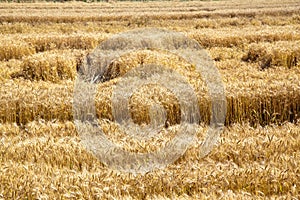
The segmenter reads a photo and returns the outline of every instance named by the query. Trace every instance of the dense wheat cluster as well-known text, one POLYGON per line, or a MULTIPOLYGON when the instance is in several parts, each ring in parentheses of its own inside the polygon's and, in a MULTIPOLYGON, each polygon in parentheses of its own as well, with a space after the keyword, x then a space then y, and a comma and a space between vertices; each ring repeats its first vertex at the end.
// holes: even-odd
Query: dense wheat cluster
POLYGON ((259 1, 238 0, 234 1, 196 1, 85 3, 81 2, 53 3, 44 2, 34 3, 0 3, 0 195, 0 199, 120 199, 266 199, 300 199, 300 193, 300 2, 296 0, 285 0, 259 1), (98 84, 95 102, 97 116, 105 134, 114 142, 133 152, 145 152, 154 151, 170 139, 179 125, 181 111, 178 99, 168 90, 157 85, 146 85, 135 92, 130 101, 130 110, 133 121, 140 125, 150 123, 150 109, 153 102, 158 102, 166 109, 167 119, 164 128, 158 137, 147 142, 128 140, 113 119, 111 98, 114 88, 125 73, 138 66, 154 63, 169 67, 183 76, 195 91, 201 116, 200 126, 197 130, 197 139, 181 158, 164 169, 155 170, 144 175, 134 175, 111 170, 103 164, 84 148, 75 126, 72 106, 74 87, 77 74, 84 62, 84 58, 96 48, 98 44, 117 33, 143 27, 154 27, 165 28, 183 33, 188 37, 195 40, 206 49, 221 74, 226 91, 227 111, 225 127, 217 146, 206 158, 199 158, 199 148, 210 121, 210 98, 205 84, 193 65, 177 55, 161 50, 145 50, 129 53, 120 57, 108 66, 102 83, 98 84))

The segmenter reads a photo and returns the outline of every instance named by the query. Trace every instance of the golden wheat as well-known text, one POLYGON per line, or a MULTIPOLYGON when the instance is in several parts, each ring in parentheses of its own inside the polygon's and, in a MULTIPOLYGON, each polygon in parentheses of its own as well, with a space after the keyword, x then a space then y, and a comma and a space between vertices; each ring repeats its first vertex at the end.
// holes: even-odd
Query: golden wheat
MULTIPOLYGON (((227 107, 227 112, 226 123, 230 124, 238 122, 248 121, 254 124, 268 124, 272 122, 277 122, 292 121, 296 120, 300 111, 299 100, 300 100, 299 85, 299 68, 294 68, 294 71, 287 71, 283 69, 269 70, 263 73, 258 69, 246 70, 252 66, 239 62, 232 62, 223 61, 216 64, 221 70, 226 87, 227 107), (239 82, 236 81, 236 77, 240 77, 239 82), (293 76, 289 75, 292 73, 296 74, 293 76), (289 76, 288 80, 285 78, 289 76)), ((71 78, 64 80, 56 74, 49 74, 47 81, 59 80, 59 82, 49 83, 40 81, 31 83, 31 81, 19 79, 7 81, 0 87, 1 93, 1 121, 6 122, 17 122, 23 124, 28 122, 36 118, 41 118, 47 120, 57 119, 68 120, 72 119, 72 99, 74 83, 71 78)), ((202 121, 208 124, 210 119, 209 104, 209 97, 206 90, 205 83, 200 80, 201 76, 194 71, 189 69, 189 65, 182 60, 168 54, 164 55, 161 52, 156 54, 152 53, 147 56, 147 51, 133 54, 129 56, 127 55, 111 65, 112 68, 106 76, 113 79, 99 85, 97 94, 95 99, 98 116, 107 119, 113 120, 112 114, 111 101, 112 92, 115 85, 119 81, 121 76, 134 67, 143 62, 145 64, 155 62, 159 62, 168 67, 171 67, 186 77, 189 82, 194 89, 198 98, 202 121)), ((132 115, 135 121, 139 123, 144 122, 149 122, 149 116, 146 114, 149 108, 148 101, 150 104, 153 95, 159 95, 159 91, 164 91, 158 88, 155 93, 151 94, 151 89, 145 87, 134 95, 131 100, 132 110, 132 115)), ((172 103, 173 96, 165 91, 163 97, 163 101, 166 106, 171 103, 168 109, 171 124, 177 121, 180 114, 176 101, 172 103)), ((43 76, 38 76, 34 70, 32 74, 42 79, 43 76)), ((76 73, 76 69, 72 67, 71 74, 76 73)))
MULTIPOLYGON (((2 145, 0 149, 2 153, 0 169, 2 195, 9 198, 24 197, 37 198, 46 197, 51 198, 61 194, 66 198, 71 196, 75 198, 99 198, 122 197, 127 195, 132 198, 150 198, 161 195, 166 198, 182 196, 198 197, 203 198, 208 196, 212 198, 227 197, 231 199, 247 196, 252 198, 283 197, 291 198, 299 195, 298 185, 300 181, 297 177, 299 171, 297 167, 299 163, 299 125, 288 123, 280 127, 274 126, 253 128, 246 124, 238 125, 226 128, 221 140, 220 146, 214 150, 210 156, 199 161, 197 155, 198 144, 190 148, 180 160, 163 170, 156 170, 143 176, 139 175, 135 177, 128 174, 121 174, 106 168, 79 144, 80 140, 75 133, 74 125, 70 123, 63 124, 58 122, 53 123, 33 122, 17 132, 2 136, 2 145), (59 135, 58 130, 70 136, 59 135)), ((0 125, 1 130, 13 130, 11 125, 0 125)))
POLYGON ((31 46, 26 43, 21 41, 11 40, 8 41, 1 39, 0 48, 0 61, 3 60, 16 59, 20 59, 25 56, 31 55, 35 53, 35 49, 31 46))
POLYGON ((55 82, 68 79, 74 80, 76 74, 76 70, 77 62, 78 58, 71 53, 55 52, 48 53, 50 52, 39 53, 24 59, 21 65, 22 71, 21 75, 25 78, 31 80, 39 80, 55 82))
POLYGON ((266 1, 258 0, 250 1, 237 1, 146 2, 88 3, 78 2, 58 3, 41 2, 31 3, 0 3, 0 173, 0 199, 189 199, 299 199, 300 123, 300 106, 299 27, 299 0, 266 1), (116 85, 128 71, 141 64, 156 63, 170 68, 182 75, 195 90, 201 115, 201 122, 197 130, 195 142, 180 159, 161 170, 157 169, 144 175, 135 175, 114 171, 105 166, 83 147, 73 119, 72 109, 74 85, 78 67, 86 54, 90 52, 102 41, 113 34, 139 27, 160 27, 179 31, 196 40, 208 50, 222 76, 226 92, 227 106, 226 127, 220 138, 219 143, 207 157, 199 159, 199 149, 210 120, 210 106, 206 86, 199 74, 195 72, 194 66, 173 54, 158 50, 153 51, 147 50, 127 54, 116 60, 108 66, 105 82, 98 85, 95 101, 97 115, 99 124, 107 138, 127 151, 140 153, 156 151, 172 139, 177 130, 180 117, 180 106, 176 97, 167 89, 154 84, 141 87, 130 98, 130 114, 136 124, 150 123, 150 107, 155 103, 161 104, 167 111, 167 122, 160 133, 150 140, 146 141, 129 137, 114 120, 112 113, 112 94, 116 85))
POLYGON ((291 29, 288 25, 283 28, 282 26, 277 26, 267 27, 263 29, 260 29, 256 27, 248 27, 236 29, 228 28, 228 27, 217 29, 218 30, 207 28, 209 29, 190 31, 188 35, 199 42, 202 46, 207 47, 232 47, 237 46, 241 48, 250 43, 265 42, 274 42, 282 40, 290 41, 299 40, 300 36, 296 30, 299 29, 291 25, 291 29))
POLYGON ((270 43, 261 43, 253 45, 250 46, 248 52, 242 59, 246 61, 253 61, 251 62, 259 61, 260 63, 261 68, 264 69, 273 66, 282 66, 288 68, 299 66, 300 62, 299 63, 300 57, 300 42, 298 41, 289 42, 285 41, 284 42, 280 41, 282 42, 270 43))
POLYGON ((91 49, 95 48, 98 44, 100 42, 105 38, 107 37, 105 33, 101 33, 99 34, 83 34, 61 35, 52 34, 40 35, 42 34, 36 35, 29 35, 28 37, 24 37, 23 40, 33 45, 35 48, 37 52, 46 51, 57 49, 91 49))

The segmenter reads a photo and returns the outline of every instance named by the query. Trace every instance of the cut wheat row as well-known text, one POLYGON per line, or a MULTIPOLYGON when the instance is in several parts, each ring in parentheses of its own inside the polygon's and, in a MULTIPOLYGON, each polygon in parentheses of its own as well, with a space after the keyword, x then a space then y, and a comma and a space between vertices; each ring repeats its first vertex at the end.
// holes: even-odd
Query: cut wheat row
POLYGON ((142 198, 146 194, 165 197, 178 196, 188 193, 195 198, 204 195, 212 198, 226 195, 221 191, 231 191, 228 195, 232 198, 243 195, 254 198, 281 197, 293 198, 299 195, 298 185, 300 184, 297 177, 299 173, 298 167, 300 159, 299 145, 300 139, 300 130, 298 124, 287 123, 282 126, 259 127, 255 129, 246 124, 239 124, 226 128, 222 137, 220 146, 214 149, 210 156, 201 160, 196 157, 200 143, 196 142, 184 155, 180 160, 163 170, 156 170, 145 175, 133 177, 129 174, 120 174, 105 167, 94 157, 83 148, 72 123, 47 123, 35 121, 27 125, 23 129, 11 124, 1 124, 0 128, 2 136, 0 151, 2 155, 0 159, 0 187, 3 196, 8 198, 21 197, 39 198, 43 197, 54 198, 61 194, 66 197, 83 198, 95 197, 103 198, 131 196, 133 198, 142 198), (17 129, 14 133, 5 135, 13 129, 17 129), (64 134, 59 136, 59 132, 64 134))
MULTIPOLYGON (((236 122, 248 121, 254 124, 258 123, 263 124, 274 122, 295 121, 300 115, 300 101, 298 68, 293 69, 295 75, 290 76, 291 71, 287 71, 279 68, 271 69, 263 73, 255 71, 245 71, 248 65, 240 66, 237 70, 234 62, 220 62, 218 65, 224 77, 223 79, 226 87, 227 105, 227 114, 226 123, 229 124, 236 122), (289 79, 285 79, 288 75, 289 79), (235 81, 239 78, 239 82, 235 81)), ((0 116, 1 122, 15 122, 22 124, 32 121, 33 119, 40 118, 47 120, 59 119, 60 120, 72 120, 73 116, 72 109, 72 103, 74 83, 70 77, 74 77, 74 71, 65 71, 69 68, 63 67, 65 74, 59 71, 60 67, 56 67, 56 74, 46 74, 47 70, 42 70, 46 65, 36 65, 39 63, 32 63, 33 65, 21 75, 29 80, 19 79, 7 80, 2 83, 0 88, 1 99, 0 97, 1 109, 0 116), (60 81, 55 83, 40 81, 37 82, 33 80, 42 80, 44 77, 48 80, 60 81), (62 75, 68 79, 64 80, 59 75, 62 75), (36 72, 31 70, 36 68, 36 72)), ((123 57, 127 59, 111 65, 112 70, 109 70, 106 76, 114 79, 99 85, 96 101, 97 109, 97 113, 100 118, 106 118, 112 120, 111 96, 114 86, 119 80, 118 76, 122 76, 126 71, 138 65, 142 62, 147 63, 151 63, 156 56, 147 58, 142 52, 133 56, 123 57), (119 66, 124 71, 119 71, 119 66)), ((157 61, 165 65, 173 62, 173 69, 186 76, 192 87, 196 89, 202 121, 206 123, 209 123, 209 97, 205 90, 205 84, 201 80, 201 76, 193 71, 187 72, 190 66, 179 59, 172 58, 167 55, 160 54, 157 61)), ((162 94, 151 93, 152 89, 146 87, 142 90, 132 97, 133 118, 138 122, 149 122, 148 110, 151 103, 151 96, 156 95, 160 96, 162 94), (141 100, 145 104, 140 104, 141 100)), ((169 120, 171 124, 178 122, 179 107, 177 101, 172 94, 167 91, 161 90, 158 85, 157 92, 162 92, 163 96, 162 101, 169 113, 169 120)), ((60 63, 68 65, 66 60, 60 63)))
MULTIPOLYGON (((2 76, 15 78, 17 74, 21 74, 21 77, 32 80, 41 80, 55 82, 60 81, 53 76, 60 76, 62 80, 67 79, 74 79, 76 72, 76 68, 92 49, 85 50, 85 48, 81 49, 73 49, 68 47, 73 43, 69 44, 63 40, 55 42, 61 45, 62 49, 56 47, 55 43, 45 42, 48 46, 41 45, 37 45, 36 48, 40 47, 48 50, 44 52, 36 53, 31 52, 29 47, 22 49, 22 46, 14 45, 16 48, 11 52, 10 57, 21 57, 19 60, 13 59, 0 62, 1 70, 5 71, 2 76), (50 70, 49 65, 53 68, 59 68, 61 69, 58 75, 56 70, 50 70), (44 70, 48 75, 42 76, 44 70), (66 79, 62 77, 66 75, 66 79), (67 72, 62 71, 67 69, 67 72), (66 49, 63 48, 65 44, 66 49)), ((280 67, 290 68, 299 66, 300 55, 299 48, 299 41, 280 41, 272 43, 265 42, 249 44, 242 48, 238 47, 212 47, 206 50, 207 52, 215 62, 219 69, 227 76, 229 70, 233 70, 232 65, 237 72, 244 71, 249 73, 253 72, 260 76, 261 71, 256 69, 256 65, 257 61, 262 67, 263 61, 269 61, 269 67, 276 67, 280 72, 280 67)), ((128 65, 140 64, 142 57, 148 57, 152 54, 157 54, 158 51, 152 51, 143 53, 139 52, 132 55, 126 55, 128 58, 126 62, 130 63, 123 63, 123 66, 128 65)), ((160 60, 156 58, 155 62, 160 62, 160 60)), ((168 63, 164 63, 164 65, 169 65, 168 63)), ((232 77, 239 76, 237 74, 232 77)))
POLYGON ((91 35, 86 34, 68 35, 60 35, 56 34, 46 35, 30 35, 29 37, 25 35, 2 38, 0 46, 0 60, 20 59, 29 55, 32 55, 36 53, 41 52, 53 50, 76 49, 80 49, 84 50, 96 48, 97 44, 107 38, 107 34, 103 33, 99 34, 95 34, 91 35))
MULTIPOLYGON (((177 20, 206 18, 219 18, 238 17, 242 17, 269 16, 276 16, 280 15, 284 16, 288 16, 292 14, 299 14, 299 9, 300 5, 299 4, 295 5, 288 5, 284 8, 280 7, 271 9, 259 8, 252 10, 235 9, 215 10, 211 12, 205 11, 192 12, 188 11, 180 12, 160 12, 156 13, 150 12, 138 12, 139 16, 149 20, 177 20)), ((134 19, 135 21, 137 18, 136 16, 137 12, 132 12, 126 11, 125 13, 109 14, 100 15, 92 13, 93 14, 86 13, 86 15, 79 14, 75 12, 71 13, 70 11, 68 16, 65 15, 66 11, 62 11, 56 10, 57 11, 47 15, 45 14, 40 16, 40 12, 30 14, 21 12, 16 14, 9 13, 0 15, 0 20, 4 22, 10 22, 8 23, 17 22, 40 23, 46 21, 50 22, 63 23, 68 23, 82 21, 80 22, 95 21, 102 22, 114 20, 115 21, 130 20, 134 19)))
MULTIPOLYGON (((31 24, 26 22, 15 22, 11 23, 3 22, 0 26, 0 32, 4 34, 10 34, 47 33, 54 33, 71 34, 79 30, 86 33, 104 32, 111 33, 115 33, 134 28, 146 26, 149 27, 163 27, 161 28, 169 27, 170 22, 175 20, 167 20, 163 21, 159 20, 151 20, 140 18, 137 19, 118 21, 120 20, 114 21, 101 22, 101 26, 98 22, 91 21, 87 22, 82 22, 78 21, 70 23, 60 23, 44 22, 31 24)), ((227 27, 235 28, 254 27, 264 27, 265 30, 269 25, 272 29, 276 29, 280 26, 290 25, 291 27, 284 30, 289 31, 293 28, 291 25, 297 26, 300 22, 300 18, 299 15, 293 15, 289 16, 278 16, 274 17, 270 16, 257 16, 252 19, 245 17, 223 18, 217 18, 213 19, 207 18, 176 20, 176 24, 171 26, 178 31, 190 31, 194 29, 212 28, 216 30, 227 27)))
MULTIPOLYGON (((103 33, 97 33, 95 34, 58 35, 56 34, 33 34, 9 36, 1 39, 0 50, 0 60, 18 59, 38 52, 42 52, 57 49, 55 50, 64 49, 81 49, 83 50, 95 48, 99 43, 109 37, 109 34, 103 33)), ((245 28, 234 31, 228 29, 228 28, 216 30, 212 29, 207 29, 200 31, 195 31, 187 32, 188 36, 198 41, 202 46, 207 48, 216 47, 232 47, 236 46, 244 49, 247 44, 257 42, 295 41, 295 45, 291 42, 287 43, 287 48, 292 45, 292 47, 296 45, 298 40, 300 40, 300 35, 296 31, 297 27, 291 26, 287 32, 286 28, 278 27, 273 27, 269 29, 264 29, 264 31, 258 31, 253 28, 245 28)))
MULTIPOLYGON (((24 60, 20 65, 21 71, 13 74, 14 78, 25 78, 25 80, 21 79, 6 80, 1 87, 1 105, 2 113, 1 118, 2 122, 9 121, 21 123, 26 123, 36 118, 42 118, 48 120, 57 118, 63 120, 72 120, 72 111, 71 106, 74 80, 76 76, 76 68, 78 64, 76 55, 71 51, 63 52, 55 52, 37 54, 24 60), (33 81, 52 81, 53 85, 46 82, 30 82, 33 81)), ((299 75, 299 68, 295 68, 289 71, 279 68, 271 69, 263 74, 260 70, 246 64, 232 60, 225 60, 216 64, 220 70, 227 90, 227 106, 228 110, 227 119, 228 124, 247 120, 253 123, 264 123, 290 121, 296 120, 299 116, 299 75), (239 78, 239 82, 235 81, 239 78)), ((154 63, 159 63, 165 66, 175 69, 189 80, 190 84, 195 88, 199 101, 199 106, 202 115, 202 119, 205 123, 209 123, 209 98, 204 90, 205 86, 201 79, 201 75, 196 73, 191 65, 174 55, 169 55, 162 52, 142 51, 123 56, 120 60, 116 61, 110 65, 110 68, 105 76, 112 80, 99 85, 97 102, 99 107, 98 115, 105 118, 112 119, 111 102, 112 89, 118 80, 116 78, 123 75, 129 70, 141 64, 154 63)), ((150 88, 140 92, 137 96, 133 96, 134 103, 133 116, 137 122, 149 122, 149 116, 146 114, 149 108, 148 100, 150 104, 151 95, 150 88), (141 100, 145 102, 145 105, 139 106, 141 100)), ((169 119, 171 124, 178 122, 178 103, 170 93, 160 89, 158 86, 157 90, 164 93, 166 98, 163 103, 169 111, 169 116, 174 116, 169 119)))
POLYGON ((97 2, 87 4, 83 2, 68 2, 68 4, 58 4, 50 2, 46 4, 42 2, 36 2, 32 4, 24 2, 20 3, 9 2, 11 3, 3 2, 1 4, 0 9, 6 10, 15 8, 16 9, 22 9, 26 10, 31 9, 36 10, 45 9, 45 7, 49 8, 50 10, 54 9, 71 10, 98 10, 111 12, 112 10, 121 11, 128 10, 130 7, 134 10, 139 9, 152 11, 152 10, 156 11, 160 10, 165 11, 171 10, 172 11, 177 10, 181 11, 183 10, 187 11, 191 11, 207 9, 212 8, 210 9, 218 8, 222 10, 232 9, 232 5, 239 5, 239 9, 256 9, 261 8, 269 9, 282 7, 283 3, 290 6, 295 5, 299 5, 299 2, 296 0, 283 0, 282 2, 272 1, 267 2, 260 0, 254 0, 256 1, 240 2, 203 2, 199 1, 181 2, 176 2, 176 4, 167 1, 163 2, 164 7, 160 9, 161 2, 157 2, 153 1, 149 2, 144 2, 144 4, 138 4, 131 2, 127 2, 121 1, 115 4, 109 4, 101 2, 97 2), (194 8, 196 10, 189 10, 194 8), (252 3, 256 2, 257 4, 252 3))
POLYGON ((250 45, 248 52, 242 59, 246 61, 255 62, 259 62, 262 69, 264 69, 273 66, 282 66, 287 68, 296 67, 300 67, 300 41, 286 42, 288 41, 279 41, 281 42, 271 43, 264 43, 254 44, 250 45))

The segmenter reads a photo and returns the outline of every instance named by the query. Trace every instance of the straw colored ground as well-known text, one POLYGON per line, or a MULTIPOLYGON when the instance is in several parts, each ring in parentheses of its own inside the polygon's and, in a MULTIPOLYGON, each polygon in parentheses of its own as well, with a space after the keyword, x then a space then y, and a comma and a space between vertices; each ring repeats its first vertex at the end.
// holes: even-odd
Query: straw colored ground
MULTIPOLYGON (((300 199, 300 193, 300 97, 300 2, 296 0, 244 1, 168 2, 66 3, 0 3, 0 195, 0 199, 194 199, 300 199), (74 82, 77 73, 76 69, 86 54, 111 35, 138 27, 160 27, 181 32, 198 41, 212 57, 222 76, 226 91, 227 107, 226 126, 217 146, 206 158, 199 158, 197 154, 201 138, 209 122, 209 100, 200 75, 193 71, 191 65, 174 55, 157 51, 142 51, 132 53, 115 61, 110 67, 107 81, 99 86, 96 100, 97 112, 106 133, 114 141, 133 151, 148 151, 158 146, 157 139, 151 144, 142 144, 124 140, 120 141, 120 133, 113 122, 111 103, 110 99, 114 85, 119 81, 123 73, 139 64, 156 63, 169 66, 184 76, 195 90, 198 98, 202 121, 198 133, 198 140, 180 159, 163 170, 156 170, 145 175, 134 176, 113 171, 102 164, 80 144, 80 139, 73 122, 72 103, 74 82)), ((152 96, 160 92, 159 101, 168 109, 170 129, 178 122, 180 110, 178 102, 174 96, 161 88, 143 88, 136 93, 131 100, 132 116, 136 123, 149 123, 148 108, 153 101, 152 96)))

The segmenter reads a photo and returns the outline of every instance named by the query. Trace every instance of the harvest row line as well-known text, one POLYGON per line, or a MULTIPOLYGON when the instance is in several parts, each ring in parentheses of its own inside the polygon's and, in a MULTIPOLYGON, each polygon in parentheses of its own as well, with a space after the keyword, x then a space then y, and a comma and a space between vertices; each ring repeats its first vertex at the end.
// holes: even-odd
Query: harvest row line
MULTIPOLYGON (((0 50, 0 60, 19 59, 26 56, 45 51, 63 49, 83 49, 83 50, 95 48, 99 43, 109 37, 111 34, 103 33, 96 33, 92 34, 73 34, 69 35, 47 34, 36 34, 12 35, 1 39, 0 50)), ((218 47, 232 47, 236 46, 242 48, 251 43, 285 41, 295 41, 300 40, 300 35, 295 26, 291 26, 287 29, 286 25, 284 28, 280 27, 275 27, 267 28, 262 31, 254 28, 249 28, 239 29, 234 31, 226 28, 217 30, 209 29, 187 32, 186 34, 197 41, 205 48, 218 47)), ((290 48, 291 43, 286 43, 287 47, 284 48, 290 48)))
MULTIPOLYGON (((35 50, 25 45, 21 47, 21 42, 19 47, 16 43, 11 45, 10 49, 5 49, 10 51, 4 51, 3 57, 16 58, 0 62, 0 78, 3 79, 21 77, 19 76, 32 80, 41 80, 55 82, 66 79, 74 79, 76 72, 76 68, 84 57, 90 50, 84 50, 68 49, 73 44, 66 41, 62 43, 57 43, 61 49, 68 48, 65 50, 55 50, 59 48, 53 43, 39 46, 51 51, 35 53, 35 50)), ((227 47, 213 47, 207 50, 213 60, 222 68, 224 68, 224 62, 226 61, 233 64, 236 62, 244 61, 249 62, 258 62, 261 69, 272 67, 283 67, 290 68, 299 66, 300 54, 299 41, 281 41, 273 43, 256 43, 248 45, 243 48, 235 47, 231 48, 227 47), (221 66, 219 62, 223 62, 221 66)), ((81 47, 87 46, 83 44, 80 44, 81 47)), ((144 53, 146 57, 150 55, 144 53)), ((132 58, 130 62, 134 62, 132 58)), ((89 44, 92 46, 95 44, 89 44)))
POLYGON ((68 2, 68 4, 59 4, 51 2, 47 2, 47 4, 40 2, 35 2, 34 4, 22 3, 8 3, 2 2, 0 8, 5 10, 14 8, 25 9, 68 9, 72 10, 76 9, 91 10, 99 9, 108 10, 115 10, 119 9, 128 10, 129 8, 134 9, 154 9, 160 7, 163 2, 164 7, 161 8, 162 10, 167 9, 193 9, 214 8, 224 9, 232 8, 232 5, 239 6, 239 8, 248 8, 252 9, 259 8, 275 8, 282 7, 283 3, 290 6, 295 5, 299 5, 299 2, 296 0, 284 0, 280 2, 272 1, 267 2, 265 1, 256 1, 260 5, 253 3, 255 1, 248 2, 213 2, 192 1, 180 2, 176 2, 176 3, 168 1, 161 2, 151 1, 147 2, 143 2, 143 4, 137 4, 132 2, 120 1, 118 3, 112 4, 98 2, 96 3, 72 2, 68 2))
POLYGON ((24 12, 25 13, 20 12, 11 14, 12 13, 5 13, 0 15, 0 21, 3 22, 15 23, 16 22, 25 22, 34 24, 39 23, 51 22, 60 23, 82 22, 95 21, 99 22, 116 21, 130 21, 139 19, 148 20, 183 20, 190 19, 213 18, 224 18, 243 17, 254 18, 258 16, 289 16, 299 14, 299 10, 300 5, 293 5, 291 6, 276 8, 270 10, 262 9, 248 10, 230 9, 218 11, 214 11, 210 12, 206 11, 192 12, 188 11, 182 12, 160 12, 156 13, 150 12, 142 12, 138 13, 136 12, 114 13, 107 13, 103 15, 99 15, 98 13, 85 13, 86 15, 82 13, 73 12, 66 15, 64 10, 47 14, 40 11, 36 13, 28 14, 28 11, 24 12))
MULTIPOLYGON (((196 29, 209 28, 217 29, 226 27, 237 28, 235 27, 243 28, 247 26, 253 26, 257 28, 263 26, 263 28, 269 28, 266 26, 280 26, 293 25, 298 26, 300 22, 300 18, 299 15, 291 15, 289 16, 278 16, 274 17, 270 16, 259 16, 250 19, 247 17, 221 18, 212 19, 204 18, 195 19, 177 20, 152 20, 140 18, 135 20, 113 21, 113 20, 106 22, 84 22, 60 23, 47 22, 38 24, 32 24, 25 22, 17 22, 13 23, 3 22, 0 26, 0 32, 4 34, 13 34, 18 33, 22 34, 31 33, 56 33, 71 34, 79 30, 84 33, 101 32, 115 33, 129 29, 145 26, 150 27, 163 27, 161 28, 169 27, 170 22, 174 23, 172 29, 179 31, 188 31, 196 29)), ((235 31, 233 29, 227 31, 235 31)))
POLYGON ((220 144, 209 156, 201 160, 196 157, 200 147, 198 143, 190 148, 179 161, 162 170, 156 170, 143 176, 132 177, 131 175, 114 172, 104 166, 94 157, 84 149, 77 134, 73 123, 69 122, 63 124, 58 122, 42 122, 34 121, 22 128, 22 129, 13 124, 0 124, 1 142, 0 150, 1 154, 0 161, 0 175, 2 194, 6 197, 28 197, 37 198, 43 195, 51 198, 63 194, 67 197, 81 198, 85 199, 90 197, 109 198, 113 195, 122 198, 126 195, 137 198, 142 198, 145 193, 156 195, 180 195, 187 190, 192 193, 210 195, 217 198, 221 195, 218 191, 232 191, 228 197, 239 194, 243 197, 251 195, 261 199, 271 196, 286 194, 288 199, 300 194, 295 185, 298 180, 300 156, 299 151, 300 132, 299 125, 287 123, 282 126, 270 126, 265 128, 259 127, 255 129, 245 124, 239 124, 226 128, 222 136, 220 144), (140 183, 145 183, 144 187, 140 188, 140 183), (206 192, 206 187, 214 189, 206 192), (15 133, 9 133, 14 129, 15 133), (127 190, 128 186, 133 190, 127 190))
MULTIPOLYGON (((299 76, 297 81, 291 80, 287 83, 275 81, 268 85, 258 82, 253 84, 250 82, 240 83, 236 85, 227 83, 226 87, 227 109, 226 124, 230 124, 238 122, 248 121, 252 124, 268 124, 273 122, 278 123, 286 121, 294 121, 300 117, 300 95, 299 76)), ((50 121, 54 119, 63 120, 73 120, 73 112, 72 108, 74 83, 73 81, 65 81, 60 84, 52 84, 48 82, 33 82, 20 79, 16 79, 12 81, 6 81, 1 84, 0 92, 0 122, 16 122, 19 124, 25 124, 35 119, 41 118, 50 121)), ((112 91, 118 79, 114 79, 98 86, 98 91, 96 97, 96 101, 97 113, 99 117, 113 120, 111 103, 112 91)), ((140 123, 149 121, 148 114, 149 106, 153 100, 151 100, 151 91, 145 94, 139 92, 131 99, 132 114, 135 121, 140 123), (139 102, 142 98, 143 105, 139 102)), ((160 101, 167 109, 169 124, 175 124, 180 118, 180 108, 177 101, 171 100, 174 98, 172 94, 166 93, 160 101)), ((209 96, 200 88, 196 93, 199 103, 199 107, 201 115, 201 121, 209 124, 210 112, 209 96)), ((196 82, 196 86, 202 83, 196 82)), ((269 82, 268 80, 263 82, 269 82)))
MULTIPOLYGON (((12 57, 16 58, 23 57, 22 59, 18 60, 12 59, 8 61, 4 61, 0 62, 0 80, 22 77, 26 79, 40 81, 38 80, 48 81, 56 83, 66 79, 74 80, 76 74, 76 70, 89 50, 55 50, 38 53, 27 56, 24 55, 34 53, 34 50, 20 47, 11 50, 16 51, 12 57)), ((242 70, 249 72, 253 65, 255 69, 258 63, 260 69, 264 69, 272 67, 279 68, 283 67, 288 69, 296 67, 295 70, 299 69, 300 63, 300 50, 298 42, 286 42, 252 44, 247 47, 248 50, 242 50, 238 48, 216 47, 211 48, 207 51, 215 61, 219 69, 225 69, 221 72, 227 74, 227 71, 232 71, 233 65, 236 72, 240 72, 242 70), (250 65, 244 68, 243 65, 250 65)), ((125 66, 134 64, 138 65, 143 62, 138 56, 135 61, 131 57, 131 61, 123 64, 125 66)), ((259 71, 252 71, 256 74, 259 74, 259 71)), ((248 80, 253 80, 250 76, 248 80)), ((147 57, 147 51, 144 57, 147 57)), ((158 59, 154 62, 160 62, 158 59)), ((238 73, 235 77, 239 77, 238 73)))
MULTIPOLYGON (((143 6, 135 4, 131 5, 123 6, 119 5, 108 7, 102 4, 93 7, 85 5, 80 5, 72 7, 55 7, 47 6, 37 7, 33 8, 29 6, 23 5, 20 8, 20 4, 15 4, 15 6, 4 6, 0 7, 2 11, 2 15, 9 14, 13 11, 19 13, 28 14, 28 10, 30 10, 30 14, 39 14, 48 10, 51 10, 55 15, 59 14, 63 15, 67 12, 70 14, 85 13, 85 15, 95 15, 95 13, 101 13, 101 15, 107 15, 113 13, 113 12, 126 15, 133 12, 139 15, 143 13, 172 14, 170 13, 178 14, 182 13, 184 14, 189 13, 193 14, 198 13, 208 13, 215 14, 227 12, 232 13, 236 12, 241 13, 241 9, 246 13, 250 11, 258 13, 262 11, 269 11, 275 12, 282 9, 282 5, 278 4, 260 5, 260 8, 256 5, 249 4, 245 5, 240 5, 238 9, 235 8, 230 5, 226 5, 210 6, 199 1, 200 5, 195 4, 191 5, 181 4, 171 4, 163 6, 163 7, 157 4, 153 6, 150 6, 146 4, 143 6), (131 6, 130 9, 127 7, 131 6)), ((299 3, 290 3, 285 6, 286 10, 299 7, 299 3)))
POLYGON ((22 38, 8 37, 0 43, 0 60, 19 59, 25 56, 32 55, 39 52, 47 51, 57 49, 55 50, 62 49, 92 49, 102 40, 107 37, 107 34, 104 33, 100 34, 95 34, 91 35, 87 34, 69 35, 70 36, 62 35, 47 35, 43 36, 39 35, 34 35, 30 37, 22 36, 20 37, 22 38))
POLYGON ((281 40, 280 42, 272 43, 263 43, 255 44, 251 45, 249 49, 247 55, 243 56, 242 60, 247 61, 256 62, 260 62, 260 65, 262 69, 264 69, 273 66, 282 66, 288 68, 294 67, 296 66, 300 67, 300 41, 286 42, 287 41, 283 42, 281 40))

